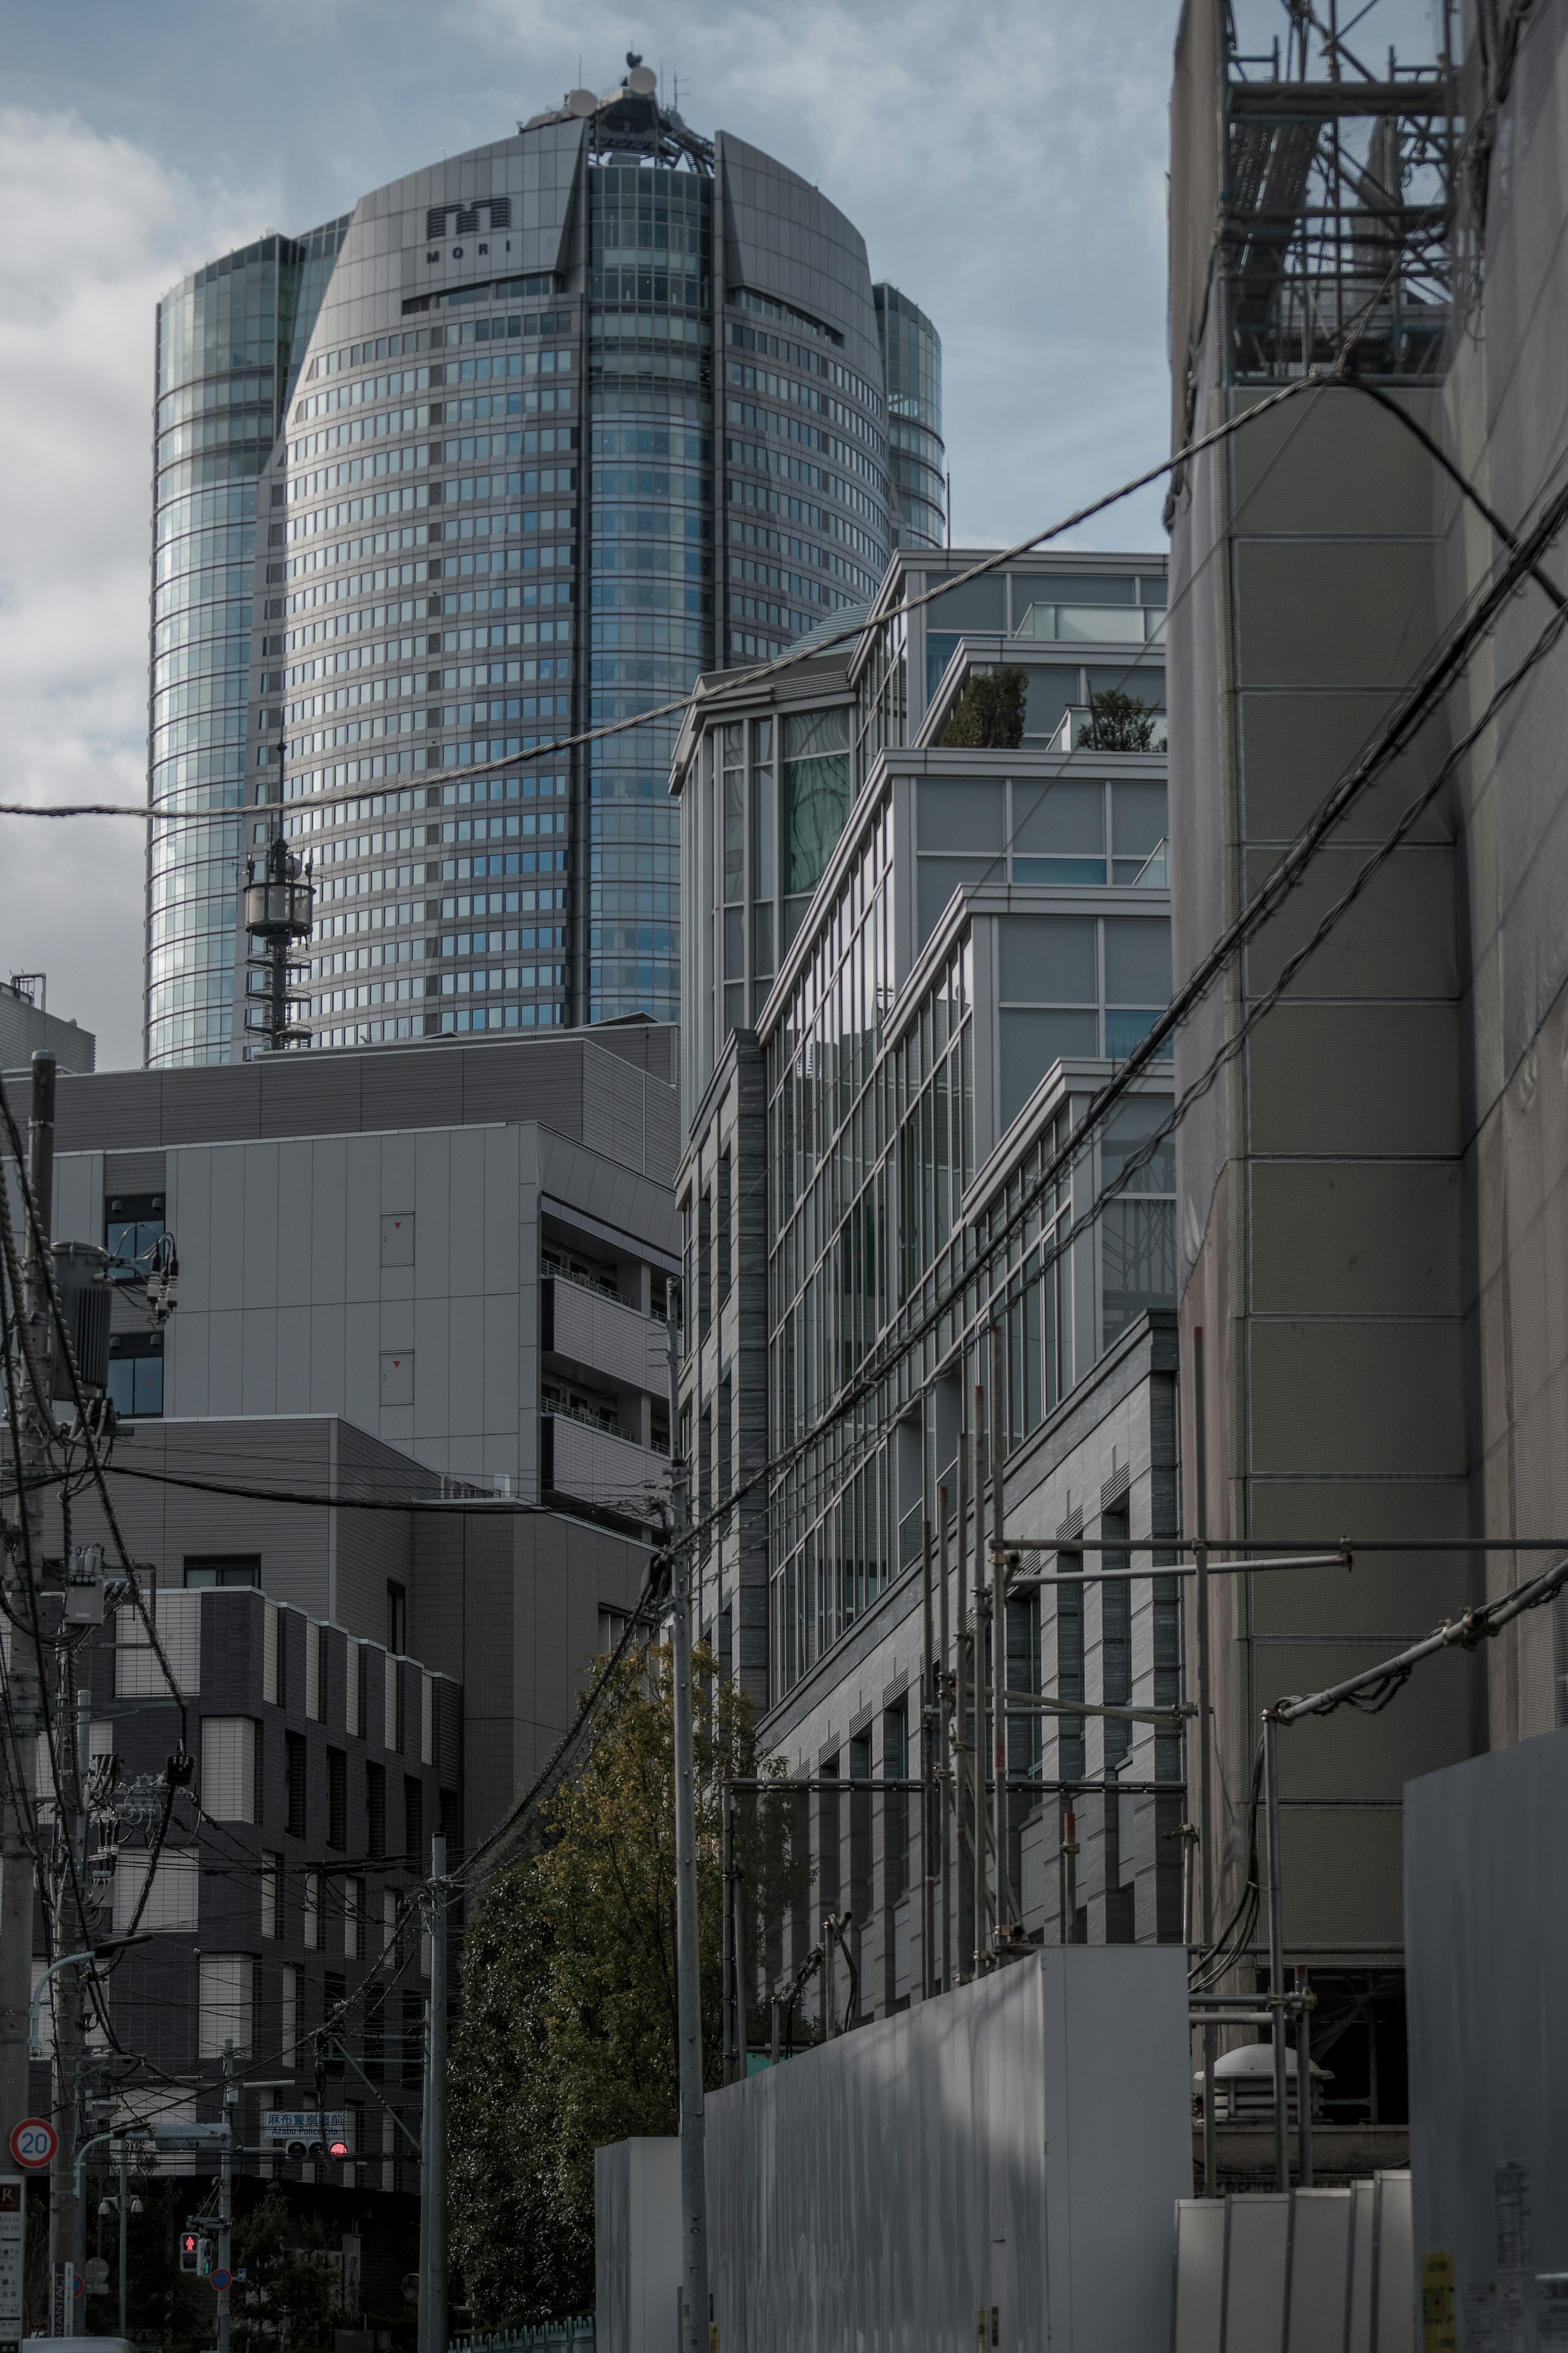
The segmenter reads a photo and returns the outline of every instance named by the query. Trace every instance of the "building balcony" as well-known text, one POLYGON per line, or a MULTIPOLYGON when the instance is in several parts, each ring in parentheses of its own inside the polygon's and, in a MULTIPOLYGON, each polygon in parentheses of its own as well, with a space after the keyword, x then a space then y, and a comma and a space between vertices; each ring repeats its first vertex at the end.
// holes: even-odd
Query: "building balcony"
POLYGON ((586 1375, 658 1396, 667 1395, 668 1385, 668 1341, 666 1323, 643 1314, 600 1290, 557 1275, 541 1284, 541 1347, 586 1375))
MULTIPOLYGON (((1090 706, 1069 706, 1046 748, 1052 752, 1062 753, 1087 748, 1103 750, 1109 747, 1097 742, 1097 714, 1090 706)), ((1131 751, 1136 749, 1152 754, 1164 754, 1168 749, 1168 722, 1164 710, 1150 712, 1150 739, 1146 744, 1114 747, 1131 751)), ((1130 673, 1129 692, 1136 699, 1140 682, 1136 671, 1130 673)))
POLYGON ((668 1457, 574 1415, 552 1410, 541 1415, 541 1487, 543 1493, 598 1514, 644 1524, 655 1517, 668 1502, 669 1488, 668 1457))

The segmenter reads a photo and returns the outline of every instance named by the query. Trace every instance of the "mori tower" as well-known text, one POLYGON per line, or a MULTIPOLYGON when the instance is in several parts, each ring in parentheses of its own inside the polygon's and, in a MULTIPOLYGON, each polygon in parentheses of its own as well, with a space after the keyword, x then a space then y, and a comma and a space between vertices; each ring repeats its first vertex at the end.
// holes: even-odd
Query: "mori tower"
POLYGON ((763 660, 872 594, 897 544, 940 545, 945 532, 939 346, 929 322, 897 289, 873 285, 860 233, 808 182, 730 133, 701 137, 660 100, 655 75, 635 58, 608 95, 577 90, 504 139, 400 178, 298 239, 272 234, 193 273, 158 306, 145 991, 145 1059, 160 1066, 239 1060, 270 1041, 267 976, 244 929, 246 869, 282 849, 310 867, 315 909, 289 976, 289 1043, 321 1047, 679 1013, 679 823, 667 782, 679 712, 581 744, 563 742, 678 701, 701 672, 763 660))

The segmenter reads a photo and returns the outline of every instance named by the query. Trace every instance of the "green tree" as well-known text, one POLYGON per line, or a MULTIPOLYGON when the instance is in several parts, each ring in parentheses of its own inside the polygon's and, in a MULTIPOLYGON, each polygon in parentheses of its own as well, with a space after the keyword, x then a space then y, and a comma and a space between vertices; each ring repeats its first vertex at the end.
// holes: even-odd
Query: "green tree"
POLYGON ((1005 667, 971 677, 954 705, 941 739, 944 746, 974 748, 1016 749, 1023 743, 1026 679, 1022 668, 1005 667))
POLYGON ((1105 689, 1097 695, 1090 690, 1091 720, 1089 727, 1079 740, 1079 747, 1109 752, 1140 752, 1152 749, 1156 723, 1163 714, 1158 706, 1115 689, 1105 689))
POLYGON ((234 2227, 231 2244, 234 2268, 247 2272, 246 2284, 236 2292, 231 2334, 239 2353, 260 2353, 260 2348, 286 2346, 291 2353, 323 2353, 339 2316, 334 2299, 334 2280, 326 2260, 329 2241, 322 2226, 293 2212, 279 2183, 269 2182, 264 2195, 234 2227))
MULTIPOLYGON (((577 1776, 545 1809, 542 1851, 502 1873, 478 1907, 464 1945, 462 2013, 453 2050, 452 2217, 454 2249, 475 2326, 522 2325, 588 2308, 593 2299, 594 2150, 630 2136, 665 2136, 677 2130, 673 1789, 673 1674, 668 1651, 625 1658, 605 1686, 602 1732, 577 1776)), ((699 1910, 705 2081, 715 2089, 721 2079, 722 1778, 763 1776, 751 1704, 735 1685, 722 1683, 710 1651, 694 1653, 699 1910)), ((773 1917, 805 1884, 792 1864, 783 1799, 735 1805, 736 1857, 753 1917, 773 1917)))

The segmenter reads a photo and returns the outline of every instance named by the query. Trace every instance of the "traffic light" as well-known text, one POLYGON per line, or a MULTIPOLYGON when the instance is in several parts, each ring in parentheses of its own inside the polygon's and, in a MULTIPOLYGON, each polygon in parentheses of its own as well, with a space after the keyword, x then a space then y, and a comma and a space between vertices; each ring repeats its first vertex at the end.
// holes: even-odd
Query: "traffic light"
POLYGON ((205 2242, 199 2233, 187 2229, 180 2237, 179 2269, 183 2274, 200 2274, 205 2269, 205 2242))

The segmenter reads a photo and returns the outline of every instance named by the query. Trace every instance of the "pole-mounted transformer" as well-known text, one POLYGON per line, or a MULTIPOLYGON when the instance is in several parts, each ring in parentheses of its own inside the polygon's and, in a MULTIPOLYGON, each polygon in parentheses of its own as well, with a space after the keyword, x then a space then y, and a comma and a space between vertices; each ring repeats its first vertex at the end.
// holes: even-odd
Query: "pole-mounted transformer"
POLYGON ((290 993, 290 981, 306 978, 308 966, 292 953, 295 944, 309 939, 313 924, 313 886, 308 871, 277 838, 268 846, 259 874, 254 856, 247 862, 244 924, 251 944, 247 959, 245 1028, 251 1041, 247 1051, 279 1051, 291 1042, 310 1043, 311 1033, 300 1013, 305 1000, 290 993))

